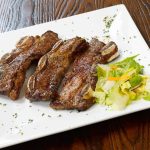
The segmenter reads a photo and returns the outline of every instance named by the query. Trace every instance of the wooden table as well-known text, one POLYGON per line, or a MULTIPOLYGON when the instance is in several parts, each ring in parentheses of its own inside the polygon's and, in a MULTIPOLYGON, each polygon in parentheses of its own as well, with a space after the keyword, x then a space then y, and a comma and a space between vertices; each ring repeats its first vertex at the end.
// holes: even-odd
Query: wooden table
MULTIPOLYGON (((126 116, 84 127, 63 133, 39 139, 11 147, 6 149, 15 150, 13 149, 22 150, 27 150, 31 149, 42 150, 126 150, 124 149, 132 150, 130 149, 139 150, 150 150, 150 110, 140 112, 136 113, 126 116)), ((125 4, 138 27, 145 39, 150 47, 150 0, 0 0, 0 32, 3 32, 33 25, 73 15, 101 8, 118 4, 123 3, 125 4)))

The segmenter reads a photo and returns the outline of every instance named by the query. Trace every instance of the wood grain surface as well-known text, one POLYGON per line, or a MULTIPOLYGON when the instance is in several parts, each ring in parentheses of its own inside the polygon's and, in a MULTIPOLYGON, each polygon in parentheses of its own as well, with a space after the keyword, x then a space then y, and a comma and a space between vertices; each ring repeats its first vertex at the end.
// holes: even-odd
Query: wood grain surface
MULTIPOLYGON (((63 133, 43 138, 25 143, 8 148, 6 149, 13 150, 27 150, 31 149, 42 150, 127 150, 150 150, 150 110, 140 112, 136 113, 126 116, 84 127, 63 133)), ((4 32, 45 22, 81 13, 86 12, 105 7, 123 3, 125 4, 138 27, 149 46, 150 46, 150 0, 0 0, 0 32, 4 32)))

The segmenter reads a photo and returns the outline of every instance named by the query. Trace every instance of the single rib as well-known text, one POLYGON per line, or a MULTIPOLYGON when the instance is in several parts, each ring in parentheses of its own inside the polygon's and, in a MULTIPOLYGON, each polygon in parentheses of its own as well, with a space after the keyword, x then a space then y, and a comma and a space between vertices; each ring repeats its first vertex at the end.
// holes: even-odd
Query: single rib
POLYGON ((60 90, 58 97, 56 97, 56 100, 52 101, 50 104, 51 107, 55 109, 72 109, 83 110, 87 109, 92 106, 95 102, 90 94, 91 91, 95 89, 95 86, 97 81, 96 72, 95 68, 97 63, 106 63, 114 59, 118 56, 118 50, 116 44, 113 42, 111 42, 105 46, 104 47, 104 43, 97 40, 98 39, 94 39, 90 42, 90 46, 88 50, 86 51, 75 60, 72 66, 72 67, 65 76, 64 80, 62 82, 62 87, 60 90))
POLYGON ((77 53, 85 49, 86 49, 87 45, 86 41, 83 39, 79 37, 78 37, 71 39, 64 42, 63 41, 59 41, 54 47, 53 50, 48 53, 41 58, 38 64, 37 68, 35 72, 29 79, 27 84, 26 97, 32 101, 41 100, 49 100, 54 99, 57 95, 59 85, 67 70, 71 64, 73 60, 74 60, 77 53))

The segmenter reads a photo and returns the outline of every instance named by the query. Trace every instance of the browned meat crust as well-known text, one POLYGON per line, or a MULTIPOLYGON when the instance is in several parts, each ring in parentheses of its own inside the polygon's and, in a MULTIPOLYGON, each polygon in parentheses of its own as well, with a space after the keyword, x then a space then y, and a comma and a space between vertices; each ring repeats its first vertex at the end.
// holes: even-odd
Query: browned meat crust
POLYGON ((94 101, 90 94, 90 90, 94 90, 97 80, 96 76, 95 75, 95 65, 98 63, 106 63, 117 57, 117 51, 118 51, 117 47, 115 43, 111 42, 105 46, 104 47, 104 43, 101 42, 96 39, 93 39, 90 44, 90 45, 89 49, 77 58, 76 59, 73 64, 72 67, 65 76, 64 80, 62 82, 62 86, 60 90, 59 95, 55 100, 51 102, 50 106, 55 109, 72 109, 83 110, 87 109, 93 105, 94 101))
POLYGON ((30 65, 33 60, 38 59, 50 50, 55 43, 59 40, 57 34, 51 31, 46 31, 40 38, 39 36, 33 37, 26 37, 22 38, 18 43, 17 42, 16 49, 14 50, 10 53, 3 56, 0 61, 0 93, 6 95, 12 99, 12 100, 16 100, 18 97, 25 78, 25 75, 26 71, 30 65))
POLYGON ((79 37, 78 37, 71 39, 64 42, 60 41, 54 46, 53 50, 48 53, 41 58, 38 64, 38 66, 34 74, 29 78, 27 86, 26 94, 26 98, 27 98, 33 101, 36 100, 49 100, 54 99, 57 95, 58 88, 60 83, 72 61, 74 60, 74 56, 80 51, 86 49, 87 45, 86 41, 83 39, 79 37))

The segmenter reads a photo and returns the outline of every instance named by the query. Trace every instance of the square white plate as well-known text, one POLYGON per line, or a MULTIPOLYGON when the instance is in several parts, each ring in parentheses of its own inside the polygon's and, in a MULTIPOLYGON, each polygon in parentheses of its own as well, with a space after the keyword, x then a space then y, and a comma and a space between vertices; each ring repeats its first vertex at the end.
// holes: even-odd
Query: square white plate
MULTIPOLYGON (((76 128, 120 116, 131 113, 150 108, 150 102, 142 100, 135 102, 129 106, 125 110, 119 111, 110 111, 107 107, 98 105, 98 104, 94 106, 88 110, 83 112, 71 111, 56 111, 48 107, 49 102, 37 102, 31 103, 23 97, 23 91, 18 101, 11 101, 6 97, 0 95, 0 148, 8 146, 53 134, 76 128)), ((140 54, 137 59, 141 64, 145 66, 145 73, 150 75, 150 60, 149 62, 150 54, 150 50, 130 16, 127 10, 124 5, 118 5, 111 7, 102 9, 87 13, 50 22, 18 30, 0 34, 0 56, 7 52, 10 52, 14 47, 16 42, 23 36, 28 35, 32 35, 41 34, 48 30, 52 30, 58 33, 61 38, 66 39, 71 38, 78 35, 85 38, 90 39, 95 36, 101 40, 106 41, 110 40, 107 36, 108 33, 111 39, 116 42, 119 48, 121 54, 120 59, 137 54, 140 54), (105 33, 107 29, 103 20, 106 16, 114 19, 113 20, 112 24, 107 34, 105 33)), ((33 71, 33 68, 29 69, 33 71)))

